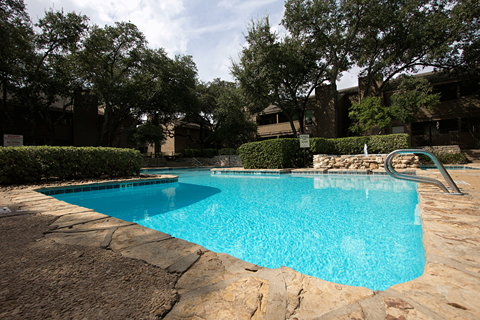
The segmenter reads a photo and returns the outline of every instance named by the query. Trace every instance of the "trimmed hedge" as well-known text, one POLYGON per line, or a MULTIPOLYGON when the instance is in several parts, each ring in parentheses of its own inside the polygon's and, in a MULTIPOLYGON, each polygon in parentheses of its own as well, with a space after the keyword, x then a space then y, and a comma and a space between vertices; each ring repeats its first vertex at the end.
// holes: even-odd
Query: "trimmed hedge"
POLYGON ((27 146, 23 147, 0 147, 0 184, 10 184, 40 181, 41 179, 52 178, 60 179, 93 178, 105 175, 112 177, 129 176, 135 174, 139 174, 143 158, 139 150, 98 147, 76 147, 27 146))
MULTIPOLYGON (((275 139, 249 143, 242 145, 238 150, 244 167, 248 169, 277 169, 284 168, 299 167, 303 165, 303 151, 299 145, 299 139, 295 138, 288 138, 286 139, 275 139)), ((314 138, 310 138, 310 148, 305 150, 307 157, 307 161, 312 162, 313 154, 330 154, 335 155, 358 154, 363 154, 364 150, 364 145, 367 144, 369 154, 387 153, 399 149, 404 149, 409 148, 409 136, 406 134, 393 134, 382 136, 368 136, 341 138, 336 139, 314 138)))
MULTIPOLYGON (((447 153, 440 153, 434 152, 434 154, 442 164, 464 164, 468 163, 468 159, 464 153, 453 153, 455 154, 447 153)), ((433 164, 433 162, 430 157, 429 157, 425 155, 419 155, 419 158, 421 165, 429 165, 433 164)))
POLYGON ((184 152, 184 157, 201 157, 202 154, 201 150, 197 149, 185 149, 184 152))
POLYGON ((213 158, 213 157, 218 155, 219 154, 219 150, 215 149, 202 149, 201 152, 202 156, 208 158, 213 158))

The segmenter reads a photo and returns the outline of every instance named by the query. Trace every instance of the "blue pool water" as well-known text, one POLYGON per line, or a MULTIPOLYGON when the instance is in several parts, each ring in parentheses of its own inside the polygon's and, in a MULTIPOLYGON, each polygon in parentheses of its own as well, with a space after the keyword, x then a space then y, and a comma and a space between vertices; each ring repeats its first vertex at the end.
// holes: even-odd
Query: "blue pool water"
POLYGON ((425 262, 421 224, 415 209, 418 202, 415 184, 386 177, 366 176, 301 176, 297 175, 259 176, 214 175, 207 171, 167 171, 180 176, 179 182, 154 186, 130 188, 125 190, 107 190, 58 195, 56 198, 170 234, 175 237, 199 244, 212 251, 226 253, 246 261, 268 268, 287 266, 299 272, 333 282, 356 286, 363 286, 375 290, 384 290, 393 285, 414 279, 422 274, 425 262))

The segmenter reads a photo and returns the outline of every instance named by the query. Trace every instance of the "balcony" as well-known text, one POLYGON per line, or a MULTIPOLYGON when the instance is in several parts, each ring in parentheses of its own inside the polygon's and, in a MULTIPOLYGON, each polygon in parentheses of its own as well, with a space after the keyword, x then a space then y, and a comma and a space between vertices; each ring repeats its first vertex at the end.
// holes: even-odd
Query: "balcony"
MULTIPOLYGON (((293 134, 291 127, 289 122, 284 122, 282 123, 273 124, 267 125, 260 125, 259 124, 257 133, 259 137, 267 137, 280 135, 284 135, 293 134)), ((298 130, 300 126, 298 121, 294 121, 295 128, 298 130)))

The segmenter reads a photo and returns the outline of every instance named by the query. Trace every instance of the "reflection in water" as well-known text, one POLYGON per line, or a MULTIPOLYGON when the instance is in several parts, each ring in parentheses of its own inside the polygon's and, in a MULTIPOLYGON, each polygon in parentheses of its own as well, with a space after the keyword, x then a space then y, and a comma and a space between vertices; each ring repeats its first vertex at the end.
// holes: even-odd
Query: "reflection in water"
POLYGON ((364 176, 346 177, 338 175, 333 176, 329 175, 326 175, 314 178, 314 189, 321 189, 338 188, 344 190, 366 190, 366 197, 368 200, 368 191, 371 190, 401 192, 415 190, 415 186, 407 181, 403 180, 398 180, 392 183, 392 178, 377 176, 364 176))

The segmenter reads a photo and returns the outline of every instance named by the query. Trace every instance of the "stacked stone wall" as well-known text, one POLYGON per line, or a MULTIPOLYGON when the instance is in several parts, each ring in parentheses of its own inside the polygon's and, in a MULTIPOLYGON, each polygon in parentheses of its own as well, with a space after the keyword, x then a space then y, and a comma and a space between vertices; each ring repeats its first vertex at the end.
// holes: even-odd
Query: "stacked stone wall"
MULTIPOLYGON (((314 155, 313 160, 314 169, 367 169, 372 170, 384 168, 384 162, 387 155, 385 154, 378 155, 344 155, 340 156, 330 155, 314 155)), ((395 169, 404 169, 419 168, 419 157, 413 154, 401 154, 403 155, 398 155, 393 159, 392 164, 395 169)))
POLYGON ((445 146, 427 146, 421 147, 424 149, 431 152, 442 154, 454 154, 462 152, 459 146, 460 145, 449 145, 445 146))

